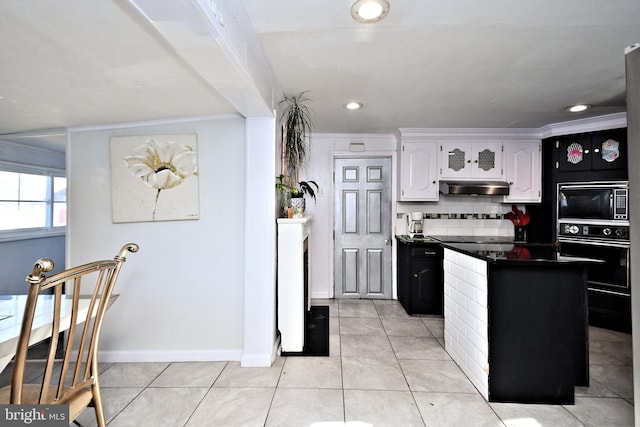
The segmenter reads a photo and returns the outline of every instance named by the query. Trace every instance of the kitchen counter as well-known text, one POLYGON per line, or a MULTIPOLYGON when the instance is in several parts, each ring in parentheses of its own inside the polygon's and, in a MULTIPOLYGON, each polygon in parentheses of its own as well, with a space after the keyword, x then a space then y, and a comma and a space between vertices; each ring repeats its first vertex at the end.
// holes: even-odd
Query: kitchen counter
POLYGON ((574 386, 589 386, 587 295, 586 270, 590 259, 562 259, 550 245, 479 244, 443 243, 445 343, 445 349, 488 401, 498 402, 574 404, 574 386), (529 258, 517 259, 524 253, 529 258))
POLYGON ((408 235, 395 235, 396 239, 402 243, 410 245, 418 245, 426 243, 440 243, 440 241, 436 239, 429 236, 421 237, 412 237, 408 235))
POLYGON ((550 263, 554 264, 563 263, 579 263, 584 264, 604 262, 596 259, 560 255, 557 246, 553 244, 525 243, 498 243, 494 244, 472 243, 442 243, 443 247, 454 250, 491 263, 506 263, 522 265, 527 264, 531 264, 550 263))
POLYGON ((604 261, 589 258, 559 255, 557 244, 551 243, 515 243, 509 237, 493 236, 426 236, 422 238, 415 238, 405 235, 396 236, 399 242, 409 245, 440 244, 445 248, 451 249, 482 260, 494 263, 516 263, 521 265, 528 264, 551 263, 600 263, 604 261))
POLYGON ((423 314, 415 308, 423 309, 443 295, 445 327, 445 349, 487 401, 498 402, 574 404, 574 386, 589 386, 588 348, 588 320, 586 271, 589 264, 599 260, 560 255, 554 243, 516 243, 510 237, 494 236, 427 236, 418 238, 398 234, 398 296, 409 314, 423 314), (444 274, 438 278, 431 273, 440 265, 444 274), (442 264, 437 264, 435 256, 443 257, 442 264))

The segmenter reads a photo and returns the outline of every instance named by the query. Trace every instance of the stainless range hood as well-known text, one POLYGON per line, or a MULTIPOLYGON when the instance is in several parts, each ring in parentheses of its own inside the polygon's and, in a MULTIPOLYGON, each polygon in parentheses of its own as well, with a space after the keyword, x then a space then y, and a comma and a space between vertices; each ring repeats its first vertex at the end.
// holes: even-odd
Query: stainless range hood
POLYGON ((509 185, 507 182, 495 181, 458 181, 454 182, 450 181, 441 181, 439 187, 441 194, 460 195, 509 195, 509 185))

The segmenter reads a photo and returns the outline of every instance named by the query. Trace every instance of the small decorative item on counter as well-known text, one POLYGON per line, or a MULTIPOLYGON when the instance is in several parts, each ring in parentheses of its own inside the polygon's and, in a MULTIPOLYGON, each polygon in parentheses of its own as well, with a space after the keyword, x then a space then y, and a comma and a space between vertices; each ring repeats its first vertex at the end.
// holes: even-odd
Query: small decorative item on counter
POLYGON ((316 182, 311 180, 307 181, 299 181, 296 185, 293 179, 289 176, 281 174, 276 177, 276 189, 280 192, 281 202, 281 209, 284 213, 284 217, 293 218, 300 218, 304 216, 305 202, 304 196, 308 194, 316 201, 316 192, 319 188, 316 182))
POLYGON ((506 218, 511 220, 514 226, 521 226, 523 227, 529 224, 530 220, 530 214, 518 209, 515 203, 512 207, 512 211, 507 213, 505 216, 506 218))
POLYGON ((515 246, 507 255, 507 259, 514 260, 519 260, 530 259, 531 257, 530 251, 525 247, 523 246, 515 246))
POLYGON ((530 220, 530 214, 518 209, 516 205, 512 205, 512 211, 507 213, 504 218, 510 219, 514 225, 514 240, 519 242, 526 241, 526 231, 525 227, 529 224, 530 220))

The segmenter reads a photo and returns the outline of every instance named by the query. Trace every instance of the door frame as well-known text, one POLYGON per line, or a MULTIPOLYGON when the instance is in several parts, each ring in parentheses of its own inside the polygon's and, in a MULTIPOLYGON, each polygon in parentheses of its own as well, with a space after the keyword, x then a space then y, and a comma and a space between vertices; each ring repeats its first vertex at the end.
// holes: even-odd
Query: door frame
POLYGON ((330 151, 330 169, 331 183, 330 187, 331 195, 329 205, 330 213, 329 246, 329 275, 331 282, 329 289, 329 298, 335 298, 335 278, 334 263, 335 249, 333 233, 335 229, 335 171, 334 167, 336 159, 354 159, 377 158, 391 158, 391 225, 390 223, 391 242, 392 247, 391 252, 392 299, 397 301, 397 244, 395 240, 395 221, 397 221, 397 211, 396 207, 397 203, 397 151, 367 151, 357 154, 352 152, 336 151, 330 151))

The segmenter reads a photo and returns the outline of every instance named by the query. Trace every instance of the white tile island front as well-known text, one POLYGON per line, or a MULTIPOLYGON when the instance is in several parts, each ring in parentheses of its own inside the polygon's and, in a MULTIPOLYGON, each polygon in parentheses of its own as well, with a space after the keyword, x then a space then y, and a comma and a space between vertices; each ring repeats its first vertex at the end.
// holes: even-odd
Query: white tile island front
POLYGON ((444 307, 445 329, 445 349, 465 373, 484 398, 488 401, 488 322, 487 299, 487 262, 449 249, 445 248, 443 265, 444 275, 444 307))

